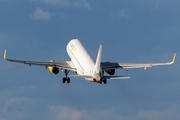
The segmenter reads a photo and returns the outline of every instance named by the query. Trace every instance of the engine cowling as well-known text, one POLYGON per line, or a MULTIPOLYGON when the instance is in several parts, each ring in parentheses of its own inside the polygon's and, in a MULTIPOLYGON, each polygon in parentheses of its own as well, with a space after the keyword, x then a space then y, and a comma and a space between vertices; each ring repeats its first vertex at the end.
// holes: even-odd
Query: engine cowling
MULTIPOLYGON (((58 74, 59 72, 59 68, 53 67, 48 67, 48 68, 51 73, 58 74)), ((54 62, 54 60, 49 61, 52 62, 54 62)))
POLYGON ((115 73, 115 69, 110 69, 112 70, 105 70, 106 73, 110 75, 114 75, 115 73))
MULTIPOLYGON (((105 70, 106 73, 110 75, 114 75, 115 73, 115 69, 111 69, 109 70, 105 70)), ((110 63, 108 60, 106 63, 110 63)))

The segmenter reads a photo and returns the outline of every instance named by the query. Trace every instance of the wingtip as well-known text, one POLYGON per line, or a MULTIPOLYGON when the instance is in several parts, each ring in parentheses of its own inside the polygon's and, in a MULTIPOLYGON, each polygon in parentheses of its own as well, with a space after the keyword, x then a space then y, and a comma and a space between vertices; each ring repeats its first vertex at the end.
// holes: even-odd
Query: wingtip
POLYGON ((175 52, 172 63, 176 62, 175 61, 176 54, 175 52))
POLYGON ((5 48, 4 55, 4 59, 6 59, 6 50, 5 48))

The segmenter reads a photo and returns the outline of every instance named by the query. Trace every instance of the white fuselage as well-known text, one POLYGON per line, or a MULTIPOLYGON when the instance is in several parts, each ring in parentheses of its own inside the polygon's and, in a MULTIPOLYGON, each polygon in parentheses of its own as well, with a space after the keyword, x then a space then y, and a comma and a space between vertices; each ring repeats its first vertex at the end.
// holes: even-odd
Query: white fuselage
MULTIPOLYGON (((93 76, 95 74, 94 71, 95 62, 93 58, 88 51, 84 45, 77 39, 72 39, 74 40, 71 40, 68 44, 66 48, 67 50, 67 52, 73 63, 77 70, 78 71, 76 71, 78 75, 91 75, 93 76)), ((90 78, 84 78, 87 80, 93 82, 94 80, 90 78)))

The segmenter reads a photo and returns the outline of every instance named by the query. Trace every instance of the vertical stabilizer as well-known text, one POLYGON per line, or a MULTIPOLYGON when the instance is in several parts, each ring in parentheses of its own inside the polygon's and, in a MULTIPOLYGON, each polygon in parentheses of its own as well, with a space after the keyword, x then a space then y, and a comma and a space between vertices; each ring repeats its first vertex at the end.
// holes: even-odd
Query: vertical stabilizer
POLYGON ((97 57, 95 67, 96 73, 97 71, 99 75, 101 62, 102 50, 102 45, 100 43, 100 45, 97 57))

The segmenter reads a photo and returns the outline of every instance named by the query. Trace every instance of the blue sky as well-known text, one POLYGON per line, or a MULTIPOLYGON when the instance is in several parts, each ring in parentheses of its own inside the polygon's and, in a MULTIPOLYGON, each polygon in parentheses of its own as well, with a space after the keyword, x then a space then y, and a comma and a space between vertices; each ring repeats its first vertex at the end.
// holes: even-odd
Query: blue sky
MULTIPOLYGON (((0 0, 0 52, 1 50, 0 69, 0 120, 65 120, 69 119, 78 120, 101 120, 99 119, 107 120, 111 119, 118 120, 167 120, 171 119, 175 120, 179 120, 180 106, 180 77, 178 69, 180 67, 178 54, 180 53, 179 44, 180 35, 179 33, 180 29, 179 0, 148 0, 144 1, 140 0, 133 1, 127 0, 105 0, 101 1, 91 0, 18 0, 0 0), (109 80, 107 85, 103 85, 88 82, 82 79, 71 78, 71 84, 62 84, 63 71, 56 75, 51 73, 43 67, 33 66, 30 69, 28 65, 8 62, 3 59, 4 49, 7 49, 7 57, 15 59, 48 61, 52 60, 61 61, 70 60, 66 52, 66 46, 70 40, 75 38, 80 39, 86 46, 94 57, 96 58, 99 46, 99 44, 103 44, 103 52, 102 61, 123 62, 137 63, 140 62, 167 62, 172 60, 174 53, 178 53, 174 65, 149 68, 146 71, 142 69, 130 69, 128 72, 122 69, 116 70, 116 75, 122 75, 131 76, 131 80, 109 80)), ((70 74, 75 74, 71 71, 70 74)))

